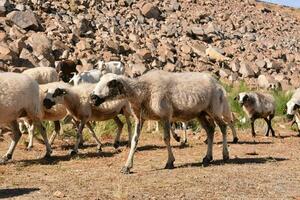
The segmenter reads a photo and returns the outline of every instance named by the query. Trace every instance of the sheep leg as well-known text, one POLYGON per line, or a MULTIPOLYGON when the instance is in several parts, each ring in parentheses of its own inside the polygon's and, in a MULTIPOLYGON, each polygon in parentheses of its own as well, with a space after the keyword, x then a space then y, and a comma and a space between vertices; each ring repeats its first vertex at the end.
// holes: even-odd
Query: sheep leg
POLYGON ((236 130, 233 122, 229 122, 228 125, 230 128, 232 132, 233 138, 233 143, 238 143, 238 139, 236 130))
POLYGON ((55 128, 52 135, 51 136, 49 141, 50 145, 52 145, 56 137, 60 132, 61 130, 61 126, 59 121, 54 121, 54 124, 55 128))
POLYGON ((47 136, 46 131, 41 122, 40 121, 34 122, 34 128, 35 126, 41 135, 44 141, 46 149, 46 153, 44 157, 45 158, 49 158, 51 156, 52 150, 50 144, 49 144, 47 136))
POLYGON ((269 116, 269 121, 268 125, 271 131, 272 135, 272 137, 275 137, 275 132, 273 128, 272 127, 272 122, 271 122, 274 117, 273 113, 272 115, 269 116))
POLYGON ((27 150, 31 150, 33 148, 33 144, 34 130, 34 125, 32 124, 27 128, 28 132, 29 142, 27 148, 27 150))
MULTIPOLYGON (((82 147, 83 147, 84 141, 83 136, 81 133, 79 136, 79 145, 77 146, 82 147)), ((77 120, 72 119, 73 124, 75 124, 77 131, 78 132, 80 126, 80 122, 76 121, 77 120)), ((77 136, 78 138, 78 135, 77 136)))
POLYGON ((226 123, 224 123, 222 119, 217 119, 216 121, 218 125, 219 126, 222 133, 223 143, 223 160, 225 161, 229 160, 229 154, 227 140, 227 127, 226 123))
POLYGON ((116 149, 120 146, 120 138, 124 124, 122 122, 119 118, 120 117, 115 116, 114 118, 115 124, 116 122, 118 129, 117 127, 117 131, 113 146, 114 146, 115 150, 116 149))
POLYGON ((129 114, 125 112, 124 116, 125 114, 125 117, 127 126, 128 134, 128 144, 127 144, 129 148, 131 146, 132 132, 132 125, 130 120, 130 116, 129 114))
POLYGON ((12 156, 16 146, 21 136, 21 131, 20 133, 18 122, 16 121, 12 121, 10 125, 12 129, 12 134, 11 132, 10 136, 12 140, 11 143, 7 152, 3 157, 4 158, 0 159, 0 164, 3 164, 9 160, 12 159, 12 156))
POLYGON ((254 128, 254 126, 255 118, 251 118, 251 126, 252 136, 255 137, 256 135, 254 128))
POLYGON ((207 134, 207 143, 208 145, 207 152, 206 156, 203 159, 203 166, 208 166, 211 160, 213 160, 212 152, 213 150, 213 141, 214 137, 215 125, 211 118, 210 121, 207 117, 209 116, 206 114, 202 114, 202 112, 199 116, 199 121, 202 127, 203 127, 207 134))
POLYGON ((268 127, 267 126, 267 131, 265 132, 265 136, 269 136, 270 127, 269 122, 270 121, 266 118, 264 118, 265 122, 266 122, 268 127))
POLYGON ((174 123, 170 123, 173 125, 170 127, 170 130, 174 139, 178 142, 180 142, 181 139, 180 136, 179 136, 175 133, 175 129, 174 125, 173 127, 174 123))
POLYGON ((77 136, 75 145, 74 147, 69 153, 71 156, 76 154, 78 153, 78 149, 80 142, 81 137, 82 139, 82 132, 85 125, 85 123, 81 121, 79 124, 79 127, 78 128, 76 138, 77 136))
POLYGON ((97 144, 97 152, 101 152, 102 150, 101 149, 102 145, 100 141, 97 137, 89 121, 88 123, 87 121, 86 125, 89 130, 90 133, 95 140, 97 144))
POLYGON ((185 145, 187 142, 187 126, 185 122, 182 122, 182 127, 184 132, 183 139, 181 142, 181 145, 185 145))
POLYGON ((170 123, 169 121, 165 121, 164 123, 163 121, 164 129, 164 141, 167 147, 168 155, 168 159, 166 164, 165 169, 173 169, 174 167, 174 163, 175 159, 173 154, 172 151, 170 143, 170 123))
POLYGON ((135 124, 135 129, 134 134, 132 138, 130 151, 126 162, 125 166, 122 167, 121 172, 121 173, 128 174, 130 173, 130 170, 133 166, 133 159, 134 155, 138 142, 141 131, 144 121, 145 120, 142 120, 136 119, 135 124))

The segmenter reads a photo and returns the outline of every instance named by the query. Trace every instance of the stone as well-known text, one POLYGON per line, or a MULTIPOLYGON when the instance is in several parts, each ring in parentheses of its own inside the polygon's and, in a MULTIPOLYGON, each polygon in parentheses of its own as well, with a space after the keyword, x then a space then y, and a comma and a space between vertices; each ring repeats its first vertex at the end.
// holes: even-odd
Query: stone
POLYGON ((45 34, 41 32, 36 32, 38 33, 33 33, 28 39, 26 42, 32 47, 34 53, 38 56, 42 55, 45 57, 49 57, 49 55, 52 51, 52 42, 45 34))
POLYGON ((186 45, 182 45, 181 47, 181 51, 186 54, 189 54, 191 51, 191 47, 190 46, 185 44, 186 45))
POLYGON ((7 12, 10 5, 10 2, 7 0, 0 0, 0 16, 5 16, 6 12, 7 12))
POLYGON ((190 29, 191 33, 197 36, 203 36, 205 33, 203 28, 199 26, 192 26, 190 29))
POLYGON ((29 67, 30 68, 39 66, 39 61, 28 49, 24 48, 23 48, 19 56, 20 60, 21 59, 20 61, 22 61, 21 65, 27 67, 29 67))
POLYGON ((145 65, 146 64, 140 63, 136 63, 138 64, 133 64, 130 66, 131 70, 131 72, 130 76, 132 77, 136 77, 141 75, 145 73, 147 69, 145 65))
POLYGON ((267 89, 270 85, 270 81, 271 77, 269 76, 263 75, 259 75, 257 79, 258 86, 261 88, 267 89))
POLYGON ((142 59, 144 60, 148 60, 152 58, 151 52, 147 49, 145 48, 141 49, 140 48, 137 52, 138 55, 141 56, 142 59))
POLYGON ((230 69, 234 72, 238 72, 240 68, 239 60, 236 59, 230 62, 230 69))
POLYGON ((260 67, 258 68, 262 68, 266 67, 266 62, 263 60, 259 59, 255 61, 256 66, 260 67))
POLYGON ((245 62, 247 61, 243 61, 240 63, 240 67, 239 72, 242 76, 243 78, 250 77, 248 78, 253 77, 255 76, 255 74, 253 70, 252 70, 249 64, 250 63, 245 62))
POLYGON ((28 10, 24 11, 13 11, 8 14, 7 15, 8 20, 10 21, 19 27, 23 29, 35 30, 37 31, 41 30, 41 26, 39 22, 39 21, 35 15, 31 10, 28 10))
POLYGON ((280 63, 275 61, 273 61, 269 59, 266 60, 268 70, 269 69, 273 69, 277 71, 281 69, 282 67, 280 63))
POLYGON ((228 77, 231 73, 230 74, 230 70, 226 69, 222 69, 222 67, 219 71, 219 76, 222 78, 228 78, 228 77))
POLYGON ((54 197, 59 198, 64 198, 65 196, 62 192, 57 190, 57 192, 56 190, 53 194, 54 197))
POLYGON ((212 60, 219 61, 223 62, 221 61, 227 61, 231 59, 225 56, 221 54, 223 53, 221 52, 216 48, 212 47, 208 47, 210 48, 207 48, 205 52, 206 52, 206 55, 212 60))
POLYGON ((199 56, 204 57, 205 55, 206 48, 205 45, 197 41, 193 42, 190 44, 190 45, 193 52, 199 56))
POLYGON ((12 52, 7 44, 3 43, 1 44, 0 45, 0 59, 3 60, 11 60, 12 58, 12 52))
POLYGON ((159 20, 161 17, 161 12, 158 7, 154 5, 151 3, 146 3, 141 9, 141 13, 147 18, 153 18, 159 20))
POLYGON ((171 72, 174 72, 176 68, 176 65, 172 63, 168 62, 164 67, 163 70, 171 72))

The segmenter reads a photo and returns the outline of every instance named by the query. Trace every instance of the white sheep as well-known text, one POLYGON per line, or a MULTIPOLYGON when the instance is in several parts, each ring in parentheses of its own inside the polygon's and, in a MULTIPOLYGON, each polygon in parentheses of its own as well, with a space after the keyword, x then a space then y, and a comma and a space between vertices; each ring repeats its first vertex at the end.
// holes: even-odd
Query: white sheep
POLYGON ((93 69, 89 71, 80 72, 82 73, 74 74, 74 75, 69 82, 76 86, 82 83, 95 83, 99 82, 100 79, 102 75, 102 72, 99 70, 97 69, 93 69))
POLYGON ((59 80, 59 78, 58 74, 54 68, 48 67, 38 67, 34 68, 28 69, 23 72, 22 73, 27 75, 38 82, 40 84, 44 84, 52 82, 55 82, 59 80))
POLYGON ((287 118, 290 120, 294 119, 297 125, 298 131, 298 136, 300 136, 300 114, 299 110, 300 106, 300 88, 299 88, 297 89, 296 89, 290 100, 287 102, 286 106, 287 114, 287 118))
POLYGON ((276 107, 274 98, 272 95, 265 93, 264 94, 259 92, 241 92, 243 93, 239 93, 237 97, 235 97, 235 100, 238 100, 244 111, 247 115, 251 122, 252 136, 255 137, 256 135, 254 128, 254 124, 255 120, 259 118, 263 118, 266 122, 268 126, 267 130, 265 135, 268 136, 269 135, 269 131, 271 131, 273 137, 274 135, 275 137, 275 131, 273 130, 271 122, 275 115, 275 109, 276 107))
MULTIPOLYGON (((62 120, 67 115, 67 111, 65 106, 61 104, 58 104, 54 106, 50 109, 45 108, 43 104, 45 96, 49 88, 57 87, 64 88, 69 88, 70 86, 69 84, 62 82, 51 82, 53 83, 43 84, 39 85, 40 90, 39 101, 40 99, 41 111, 42 115, 41 116, 41 120, 46 121, 53 121, 54 125, 54 131, 49 140, 50 145, 52 145, 57 135, 58 134, 59 134, 61 130, 61 126, 59 120, 62 120)), ((25 125, 28 127, 29 138, 29 142, 27 148, 27 149, 31 149, 33 146, 33 135, 34 131, 32 125, 29 123, 25 121, 29 125, 25 125)))
POLYGON ((37 82, 32 79, 28 76, 23 74, 13 73, 8 72, 6 73, 0 73, 0 126, 8 126, 12 132, 11 137, 12 141, 10 146, 7 152, 0 162, 5 162, 11 159, 15 148, 21 136, 18 124, 17 119, 21 117, 26 117, 30 120, 32 120, 34 125, 38 128, 44 140, 46 147, 47 152, 46 157, 50 156, 52 151, 50 146, 46 135, 45 130, 40 122, 41 114, 41 108, 39 98, 39 87, 37 82))
POLYGON ((108 73, 112 73, 121 75, 125 73, 125 68, 122 62, 120 61, 113 61, 105 62, 100 60, 100 61, 97 62, 97 68, 104 74, 108 73))
POLYGON ((223 160, 229 159, 229 154, 227 145, 226 126, 226 122, 231 119, 231 114, 224 89, 210 74, 206 73, 189 72, 183 73, 174 73, 157 70, 154 70, 143 75, 136 79, 131 79, 124 76, 112 74, 107 74, 103 76, 91 95, 91 99, 96 107, 106 101, 116 99, 127 99, 130 103, 135 120, 135 130, 128 159, 121 171, 123 173, 130 173, 130 170, 133 166, 133 158, 142 127, 145 120, 161 120, 164 130, 164 141, 167 147, 168 153, 168 159, 165 168, 169 169, 174 168, 174 164, 175 159, 170 144, 170 122, 175 121, 187 121, 197 117, 202 126, 207 131, 208 143, 207 153, 203 160, 203 165, 207 166, 212 159, 212 149, 215 126, 215 121, 221 129, 223 137, 223 160), (222 105, 227 103, 227 107, 222 105))
MULTIPOLYGON (((115 119, 114 120, 118 127, 117 134, 114 143, 114 147, 117 148, 120 143, 120 135, 122 131, 123 124, 117 115, 121 113, 125 116, 128 128, 129 144, 131 140, 131 125, 129 117, 130 113, 130 110, 128 102, 124 100, 111 101, 104 104, 100 107, 95 107, 91 105, 90 99, 90 95, 96 84, 81 84, 70 88, 64 88, 55 87, 48 90, 46 96, 44 100, 44 104, 46 108, 50 108, 54 105, 58 103, 65 105, 70 114, 78 121, 80 122, 77 134, 79 138, 82 134, 82 130, 86 124, 90 132, 96 141, 98 145, 98 150, 101 151, 101 144, 91 126, 90 121, 103 121, 111 119, 115 119)), ((69 154, 76 154, 78 151, 79 141, 78 137, 74 148, 69 154)))

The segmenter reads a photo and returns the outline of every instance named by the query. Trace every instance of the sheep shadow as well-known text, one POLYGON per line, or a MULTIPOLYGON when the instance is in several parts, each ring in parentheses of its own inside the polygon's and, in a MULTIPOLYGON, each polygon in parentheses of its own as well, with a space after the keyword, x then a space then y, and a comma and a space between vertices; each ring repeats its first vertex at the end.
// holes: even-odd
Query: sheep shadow
POLYGON ((121 151, 119 150, 117 150, 113 152, 93 152, 83 153, 79 153, 76 155, 72 156, 68 154, 66 155, 54 155, 49 158, 40 158, 36 159, 22 160, 18 161, 22 166, 39 165, 55 165, 61 162, 65 161, 69 161, 73 159, 78 159, 97 158, 108 157, 112 157, 116 154, 120 153, 121 151))
MULTIPOLYGON (((245 164, 264 164, 268 162, 279 162, 289 160, 286 158, 268 157, 262 157, 260 158, 237 158, 231 159, 227 161, 219 160, 215 160, 210 163, 210 166, 216 166, 228 164, 236 164, 240 165, 245 164)), ((177 168, 181 168, 198 167, 202 167, 204 163, 200 162, 194 163, 188 163, 174 167, 177 168)))
MULTIPOLYGON (((54 147, 53 149, 60 148, 62 150, 68 150, 73 149, 75 144, 62 144, 62 145, 58 147, 54 147)), ((85 144, 79 146, 78 148, 81 149, 85 149, 92 148, 97 146, 98 145, 93 143, 89 144, 85 143, 85 144)))
MULTIPOLYGON (((275 142, 267 141, 238 141, 237 143, 229 142, 227 143, 232 144, 248 144, 252 145, 261 144, 272 144, 275 142)), ((222 142, 218 142, 217 144, 222 144, 222 142)))
POLYGON ((0 199, 12 198, 15 197, 20 196, 31 193, 37 191, 41 190, 38 188, 12 188, 10 189, 0 189, 0 199))
MULTIPOLYGON (((166 147, 164 144, 163 146, 159 145, 145 145, 143 146, 137 147, 136 151, 148 151, 162 149, 166 149, 166 147)), ((176 149, 176 148, 180 149, 189 147, 193 147, 190 145, 183 146, 179 144, 177 145, 171 145, 171 147, 176 149)))

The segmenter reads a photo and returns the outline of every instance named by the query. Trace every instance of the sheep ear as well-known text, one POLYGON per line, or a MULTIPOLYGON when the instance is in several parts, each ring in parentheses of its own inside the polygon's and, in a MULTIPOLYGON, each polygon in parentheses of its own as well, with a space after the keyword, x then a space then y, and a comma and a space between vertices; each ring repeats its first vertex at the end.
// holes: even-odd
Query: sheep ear
POLYGON ((62 96, 68 93, 67 92, 65 89, 57 88, 54 92, 52 96, 55 97, 60 96, 62 96))
POLYGON ((300 107, 300 105, 299 104, 295 104, 294 109, 295 110, 299 109, 300 107))
POLYGON ((111 81, 107 83, 107 86, 111 89, 117 89, 119 94, 122 94, 124 92, 124 88, 123 84, 119 81, 114 79, 114 80, 111 81))

